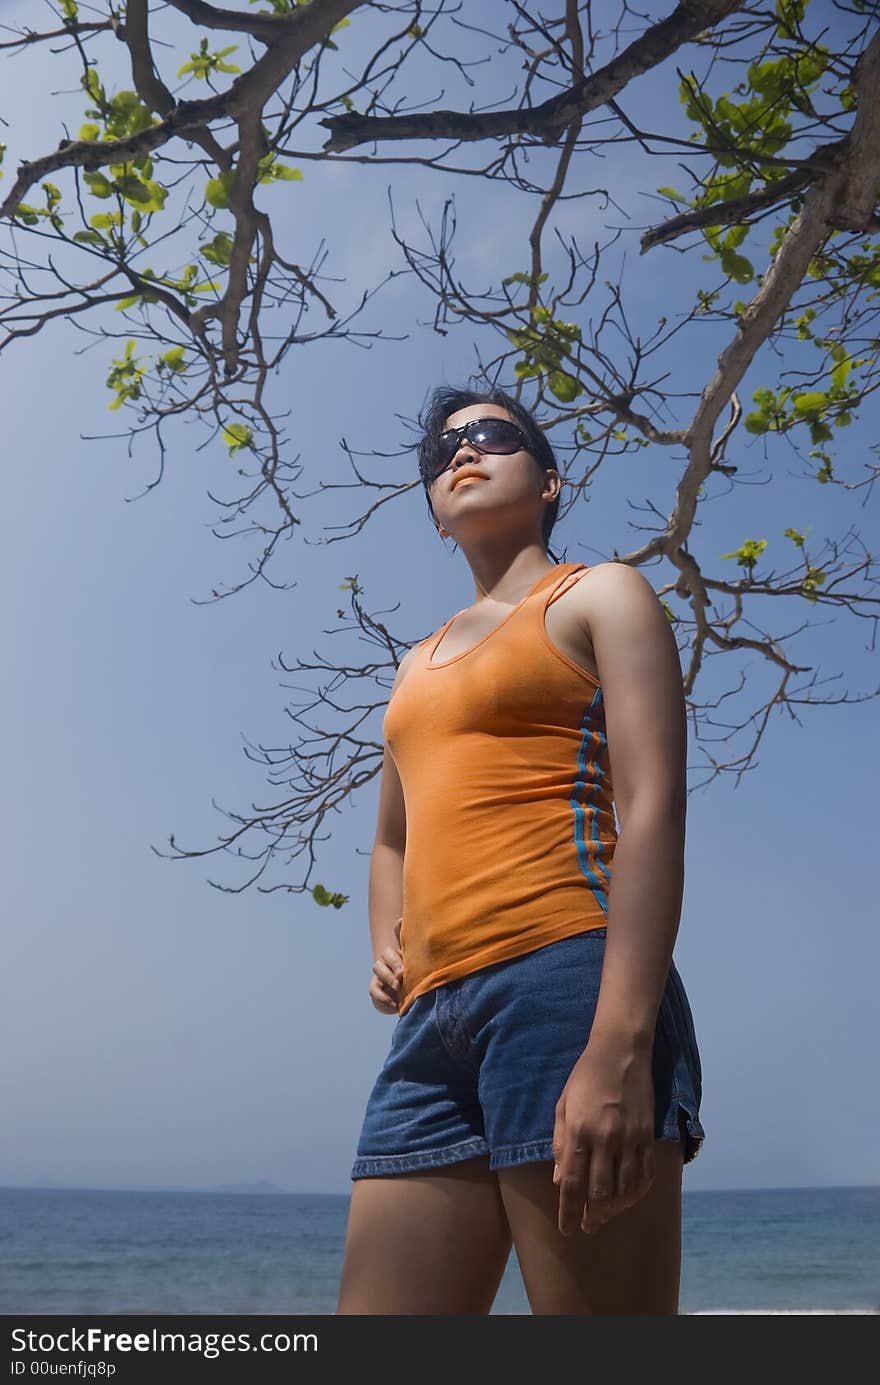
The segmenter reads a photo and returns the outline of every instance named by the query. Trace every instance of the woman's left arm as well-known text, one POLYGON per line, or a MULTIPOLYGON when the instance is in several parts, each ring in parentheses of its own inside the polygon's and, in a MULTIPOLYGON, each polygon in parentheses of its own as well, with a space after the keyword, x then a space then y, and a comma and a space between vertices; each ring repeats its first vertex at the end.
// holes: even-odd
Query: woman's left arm
POLYGON ((660 599, 640 572, 624 564, 605 564, 577 583, 603 692, 611 776, 620 828, 611 871, 606 944, 599 998, 587 1045, 557 1103, 554 1139, 555 1179, 560 1189, 559 1228, 564 1233, 593 1230, 646 1192, 654 1176, 654 1106, 652 1055, 655 1027, 679 925, 684 883, 687 723, 681 668, 674 636, 660 599))

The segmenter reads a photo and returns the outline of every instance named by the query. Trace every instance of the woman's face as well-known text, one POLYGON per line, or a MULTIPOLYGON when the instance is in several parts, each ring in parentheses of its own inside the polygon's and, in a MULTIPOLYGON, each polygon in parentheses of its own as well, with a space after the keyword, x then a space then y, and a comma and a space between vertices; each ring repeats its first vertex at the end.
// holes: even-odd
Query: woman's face
MULTIPOLYGON (((540 515, 539 498, 545 488, 547 474, 524 448, 512 454, 485 454, 464 438, 448 467, 431 483, 429 494, 434 513, 441 526, 456 540, 465 536, 477 538, 490 516, 495 533, 501 513, 513 515, 518 511, 531 516, 540 515), (471 472, 479 474, 467 480, 471 472)), ((502 406, 488 403, 479 403, 466 406, 445 418, 444 429, 459 427, 473 420, 489 417, 500 417, 516 424, 517 420, 502 406)))

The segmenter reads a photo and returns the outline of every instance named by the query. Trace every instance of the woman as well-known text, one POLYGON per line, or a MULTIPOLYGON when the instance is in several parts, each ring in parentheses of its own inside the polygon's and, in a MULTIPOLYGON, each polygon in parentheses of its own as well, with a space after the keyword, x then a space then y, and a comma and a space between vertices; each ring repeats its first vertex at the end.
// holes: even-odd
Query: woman
POLYGON ((435 526, 463 550, 475 581, 475 601, 406 653, 396 674, 383 724, 385 749, 368 899, 374 960, 369 992, 375 1008, 398 1016, 387 1058, 370 1094, 358 1144, 337 1314, 488 1314, 513 1244, 533 1314, 678 1314, 681 1169, 702 1146, 700 1062, 689 1003, 672 957, 682 903, 686 800, 686 711, 676 643, 662 605, 646 578, 626 564, 551 563, 546 555, 562 482, 548 442, 528 411, 505 393, 440 388, 423 414, 420 471, 435 526))

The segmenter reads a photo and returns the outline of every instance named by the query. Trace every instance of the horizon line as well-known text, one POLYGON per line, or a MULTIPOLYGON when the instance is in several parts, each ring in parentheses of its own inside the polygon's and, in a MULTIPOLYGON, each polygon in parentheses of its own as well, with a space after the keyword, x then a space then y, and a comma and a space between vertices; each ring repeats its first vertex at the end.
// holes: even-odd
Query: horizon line
MULTIPOLYGON (((120 1185, 43 1183, 0 1183, 0 1191, 72 1191, 185 1193, 194 1194, 218 1194, 253 1196, 350 1196, 350 1191, 323 1191, 288 1189, 275 1184, 270 1180, 256 1180, 238 1187, 228 1184, 198 1187, 172 1184, 167 1185, 129 1184, 120 1185), (271 1185, 268 1192, 257 1191, 261 1182, 271 1185)), ((747 1186, 690 1189, 682 1187, 682 1196, 709 1193, 775 1192, 796 1191, 880 1190, 880 1184, 845 1183, 841 1184, 799 1184, 747 1186)))

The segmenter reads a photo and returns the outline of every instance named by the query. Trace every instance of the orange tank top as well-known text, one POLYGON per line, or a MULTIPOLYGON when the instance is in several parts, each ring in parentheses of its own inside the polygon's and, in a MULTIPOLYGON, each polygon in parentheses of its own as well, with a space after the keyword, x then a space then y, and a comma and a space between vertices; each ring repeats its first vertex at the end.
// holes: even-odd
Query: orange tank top
POLYGON ((406 675, 387 704, 382 731, 402 783, 406 816, 401 949, 404 971, 399 1017, 425 991, 500 961, 522 955, 556 940, 606 925, 612 861, 617 838, 601 685, 552 643, 545 627, 545 610, 587 566, 564 562, 546 571, 502 622, 468 650, 434 664, 430 657, 456 616, 418 645, 406 675))

